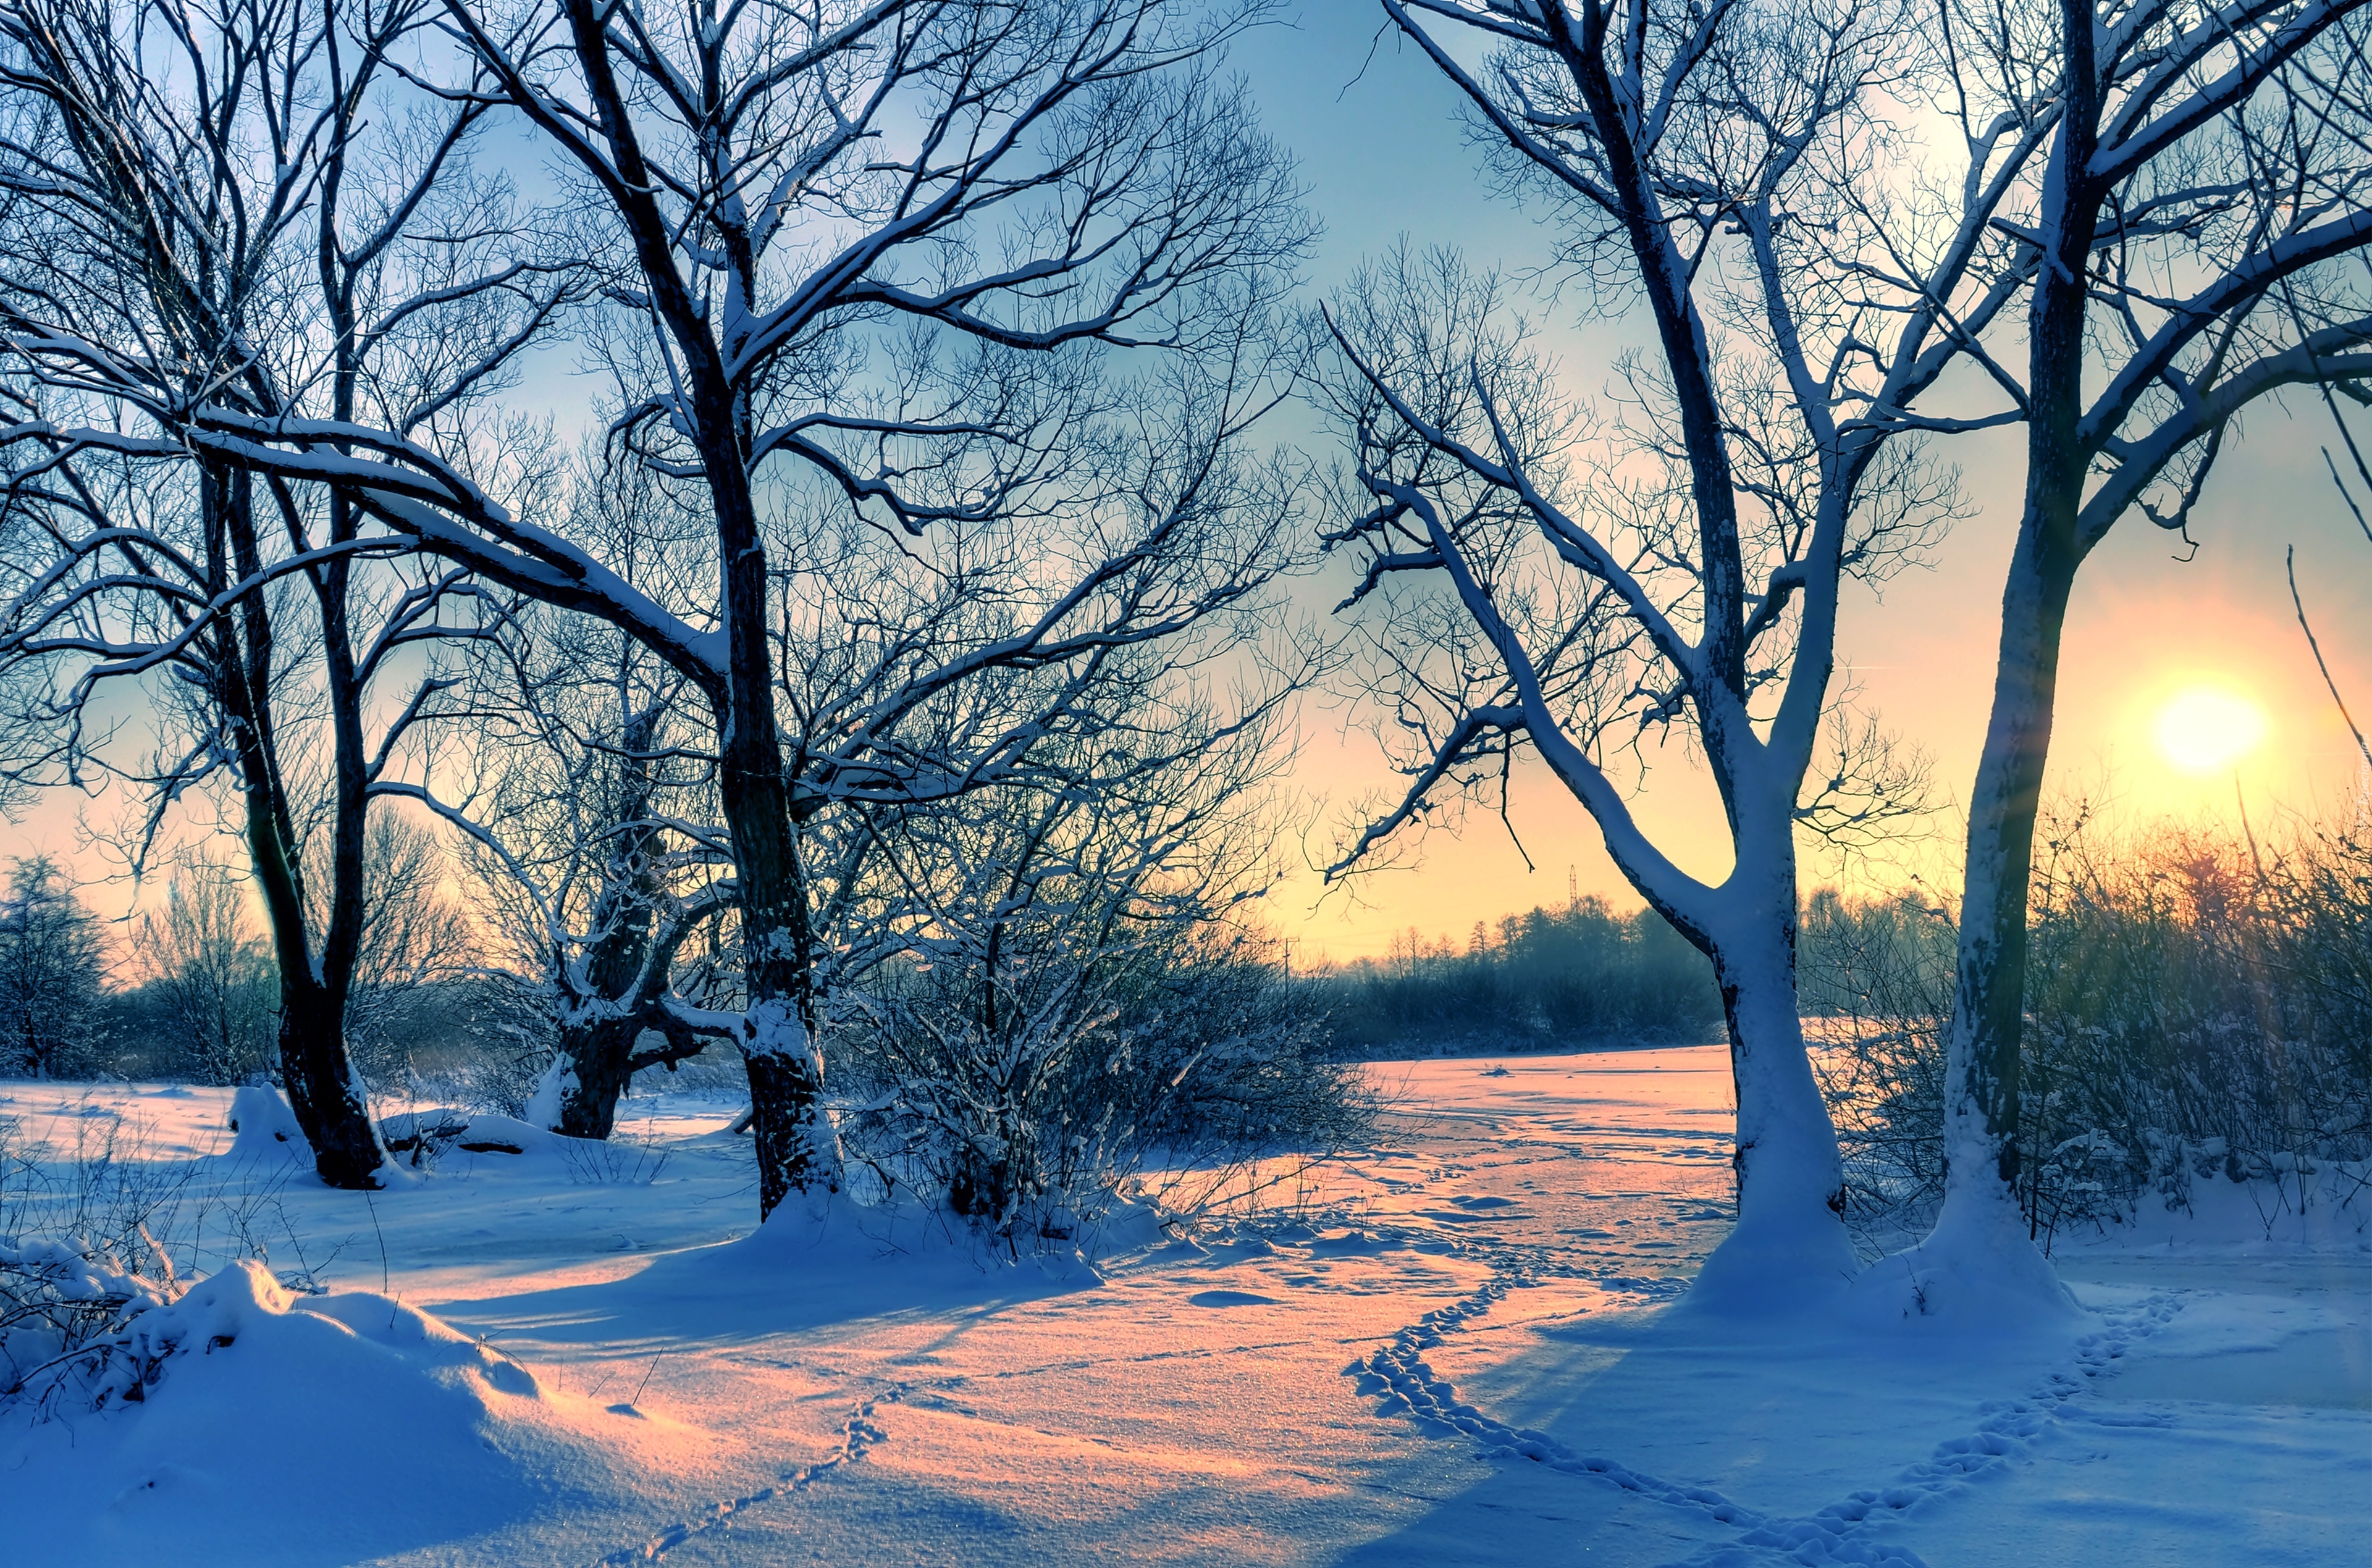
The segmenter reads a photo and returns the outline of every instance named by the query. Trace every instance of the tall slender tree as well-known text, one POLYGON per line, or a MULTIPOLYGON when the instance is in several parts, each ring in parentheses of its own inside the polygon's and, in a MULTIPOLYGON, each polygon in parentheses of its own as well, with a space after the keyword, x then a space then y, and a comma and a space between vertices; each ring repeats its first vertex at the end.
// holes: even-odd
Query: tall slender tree
POLYGON ((10 508, 31 517, 0 615, 0 660, 43 694, 15 711, 50 738, 21 751, 16 777, 83 782, 112 773, 145 792, 133 840, 136 868, 176 801, 220 777, 236 795, 278 963, 280 1074, 328 1183, 375 1186, 383 1156, 344 1044, 345 1014, 366 931, 368 803, 451 682, 422 666, 424 648, 483 622, 464 572, 383 566, 410 551, 324 475, 258 475, 242 452, 255 430, 341 430, 361 416, 448 453, 466 449, 477 405, 570 295, 569 267, 528 255, 505 187, 470 175, 467 149, 487 110, 418 99, 390 64, 430 15, 418 5, 308 6, 236 0, 169 10, 97 0, 27 0, 0 8, 0 85, 11 120, 0 154, 0 188, 8 193, 0 337, 17 420, 7 427, 10 508), (99 692, 159 680, 187 712, 181 744, 138 761, 87 717, 99 692), (318 888, 307 886, 311 759, 329 841, 318 888), (319 702, 326 736, 292 735, 292 716, 319 702), (192 439, 211 416, 215 441, 192 439))
POLYGON ((1973 151, 2005 121, 2035 127, 2024 157, 1988 168, 1971 157, 1962 205, 2014 243, 1993 284, 2023 302, 2021 349, 1982 358, 2006 403, 1995 420, 2022 425, 2027 456, 2023 501, 2006 586, 1994 694, 1972 796, 1946 1087, 1948 1198, 1926 1256, 2055 1296, 2057 1285, 2026 1240, 2017 1212, 2019 1080, 2033 844, 2072 594, 2079 569, 2118 522, 2136 513, 2186 540, 2219 458, 2245 412, 2287 387, 2340 386, 2356 396, 2372 368, 2372 296, 2363 262, 2372 234, 2366 17, 2355 0, 2233 5, 1956 2, 1938 12, 1939 103, 1973 151))

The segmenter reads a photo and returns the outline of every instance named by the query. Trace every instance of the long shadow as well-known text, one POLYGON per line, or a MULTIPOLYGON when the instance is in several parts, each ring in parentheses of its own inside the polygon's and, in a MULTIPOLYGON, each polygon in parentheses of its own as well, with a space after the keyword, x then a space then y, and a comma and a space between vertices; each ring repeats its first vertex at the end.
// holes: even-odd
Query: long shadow
POLYGON ((1568 1562, 1617 1565, 1787 1560, 1791 1550, 1810 1550, 1803 1561, 1919 1562, 1897 1538, 1894 1517, 1913 1504, 1953 1493, 2013 1448, 2036 1412, 2017 1409, 2070 1357, 2064 1340, 1945 1344, 1917 1336, 1873 1340, 1830 1332, 1736 1330, 1679 1317, 1584 1318, 1541 1331, 1541 1345, 1455 1389, 1423 1390, 1391 1413, 1480 1461, 1481 1475, 1394 1532, 1334 1560, 1355 1565, 1568 1562))
POLYGON ((645 1268, 623 1278, 436 1304, 437 1315, 481 1331, 585 1346, 717 1348, 863 1320, 981 1316, 1014 1305, 1090 1288, 1099 1277, 1086 1266, 1002 1262, 930 1219, 901 1215, 894 1222, 838 1207, 821 1221, 780 1214, 748 1237, 656 1255, 645 1268))

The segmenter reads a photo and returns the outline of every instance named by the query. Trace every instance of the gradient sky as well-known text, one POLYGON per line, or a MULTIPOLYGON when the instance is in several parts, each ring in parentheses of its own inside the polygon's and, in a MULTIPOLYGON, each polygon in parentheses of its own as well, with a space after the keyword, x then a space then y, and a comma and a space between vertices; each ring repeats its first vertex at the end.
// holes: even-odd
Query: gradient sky
MULTIPOLYGON (((2110 800, 2125 819, 2232 817, 2234 775, 2184 776, 2163 761, 2152 731, 2165 701, 2186 688, 2211 681, 2253 698, 2270 717, 2268 738, 2238 770, 2253 818, 2281 808, 2358 811, 2366 783, 2294 621, 2283 575, 2284 551, 2296 546, 2302 585, 2336 674, 2363 714, 2372 699, 2372 550, 2332 492, 2317 447, 2331 435, 2318 403, 2300 399, 2295 421, 2277 408, 2261 411, 2225 458, 2202 510, 2195 560, 2138 517, 2122 522, 2080 576, 2069 624, 2054 757, 2057 785, 2110 800)), ((1384 34, 1373 0, 1304 0, 1288 24, 1260 29, 1235 48, 1271 132, 1293 150, 1328 230, 1310 268, 1313 291, 1328 291, 1399 237, 1461 247, 1474 261, 1518 270, 1545 261, 1548 237, 1524 214, 1491 199, 1452 95, 1422 60, 1384 34)), ((2023 452, 2017 434, 1990 433, 1949 447, 1981 509, 1935 552, 1932 564, 1849 602, 1838 646, 1868 709, 1933 757, 1940 798, 1966 799, 1988 701, 2001 582, 2016 519, 2023 452)), ((1270 920, 1304 958, 1375 956, 1412 925, 1429 940, 1565 897, 1569 873, 1583 889, 1635 906, 1586 814, 1538 765, 1518 772, 1511 817, 1538 868, 1529 872, 1494 818, 1478 815, 1459 836, 1436 835, 1415 867, 1375 876, 1322 899, 1314 877, 1294 877, 1273 897, 1270 920)), ((1659 764, 1637 807, 1644 823, 1684 866, 1717 876, 1725 861, 1717 807, 1676 751, 1659 764)), ((1355 714, 1311 705, 1296 783, 1312 796, 1348 796, 1393 783, 1355 714)), ((1585 322, 1570 302, 1546 335, 1579 392, 1599 391, 1626 325, 1585 322)), ((12 852, 74 854, 73 801, 50 800, 6 834, 12 852)), ((530 392, 563 419, 581 404, 564 348, 541 356, 530 392)), ((122 900, 97 889, 94 901, 112 915, 122 900)))
MULTIPOLYGON (((2057 788, 2108 802, 2122 819, 2233 818, 2234 775, 2184 776, 2164 761, 2154 734, 2159 710, 2180 690, 2211 681, 2254 698, 2271 720, 2266 739, 2238 770, 2252 819, 2279 807, 2355 812, 2362 786, 2354 752, 2291 614, 2283 552, 2296 546, 2301 587, 2343 691, 2372 710, 2372 549, 2331 488, 2317 448, 2333 436, 2318 402, 2297 399, 2296 413, 2262 409, 2223 459, 2201 511, 2194 560, 2139 516, 2122 521, 2083 569, 2069 621, 2053 757, 2057 788)), ((1546 259, 1545 231, 1489 195, 1454 96, 1419 56, 1378 31, 1381 13, 1369 0, 1307 0, 1293 25, 1262 30, 1237 48, 1272 131, 1295 150, 1328 230, 1311 281, 1322 292, 1402 234, 1515 270, 1546 259)), ((1930 564, 1849 601, 1839 640, 1839 671, 1852 670, 1864 705, 1934 759, 1937 796, 1947 806, 1967 799, 1989 701, 2000 596, 2023 477, 2021 436, 2012 431, 1962 438, 1945 451, 1962 467, 1979 515, 1954 529, 1930 564)), ((1406 928, 1462 942, 1474 923, 1565 898, 1568 877, 1628 907, 1639 902, 1605 854, 1594 825, 1555 780, 1536 765, 1519 776, 1511 817, 1538 869, 1529 872, 1494 818, 1478 815, 1456 840, 1436 835, 1416 868, 1383 874, 1320 901, 1314 877, 1280 889, 1272 917, 1310 958, 1378 955, 1406 928)), ((1662 844, 1692 871, 1717 876, 1727 861, 1716 806, 1676 753, 1653 776, 1636 809, 1662 844)), ((1341 796, 1390 782, 1370 740, 1315 715, 1304 749, 1303 786, 1341 796)), ((1586 323, 1568 307, 1552 341, 1577 391, 1602 387, 1622 329, 1586 323)), ((1948 838, 1957 826, 1948 810, 1936 826, 1948 838)))

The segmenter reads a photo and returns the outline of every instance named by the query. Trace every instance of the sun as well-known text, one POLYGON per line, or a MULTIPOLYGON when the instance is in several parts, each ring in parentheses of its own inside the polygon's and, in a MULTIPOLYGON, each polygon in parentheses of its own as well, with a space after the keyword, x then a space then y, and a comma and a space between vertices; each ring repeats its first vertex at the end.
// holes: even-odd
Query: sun
POLYGON ((2156 734, 2161 752, 2175 768, 2190 773, 2214 772, 2236 762, 2263 741, 2269 726, 2264 711, 2250 699, 2227 689, 2194 687, 2179 692, 2160 710, 2156 734))

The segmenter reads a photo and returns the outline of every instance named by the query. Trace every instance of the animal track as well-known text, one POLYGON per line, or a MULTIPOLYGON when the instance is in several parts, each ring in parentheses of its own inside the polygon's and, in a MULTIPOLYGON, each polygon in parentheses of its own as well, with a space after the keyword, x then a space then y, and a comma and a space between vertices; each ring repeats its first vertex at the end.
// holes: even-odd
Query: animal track
MULTIPOLYGON (((2104 1328, 2076 1341, 2073 1365, 2054 1369, 2024 1399, 1988 1402, 1975 1432, 1941 1442, 1926 1460, 1910 1467, 1885 1486, 1859 1491, 1805 1517, 1763 1515, 1713 1490, 1652 1477, 1608 1458, 1578 1454, 1546 1434, 1513 1427, 1458 1399, 1454 1387, 1427 1365, 1424 1353, 1490 1310, 1513 1288, 1538 1282, 1539 1273, 1503 1272, 1459 1301, 1427 1313, 1382 1348, 1343 1368, 1361 1395, 1376 1398, 1378 1416, 1404 1415, 1429 1435, 1474 1437, 1486 1460, 1526 1460, 1563 1473, 1597 1478, 1635 1494, 1695 1512, 1740 1531, 1736 1539, 1709 1547, 1676 1568, 1741 1568, 1758 1562, 1865 1565, 1868 1568, 1926 1568, 1921 1557, 1901 1544, 1866 1539, 1869 1528, 2017 1460, 2064 1415, 2064 1408, 2137 1342, 2158 1331, 2183 1306, 2180 1293, 2161 1293, 2122 1310, 2103 1313, 2104 1328)), ((1623 1282, 1669 1289, 1670 1281, 1623 1282)))
POLYGON ((843 1424, 840 1448, 819 1460, 783 1473, 774 1484, 715 1504, 709 1515, 678 1524, 641 1545, 624 1549, 596 1560, 594 1568, 622 1568, 624 1564, 653 1562, 688 1540, 726 1526, 734 1516, 749 1508, 803 1491, 825 1474, 862 1460, 869 1449, 887 1440, 887 1433, 871 1420, 878 1404, 902 1400, 913 1386, 902 1383, 859 1403, 843 1424))

